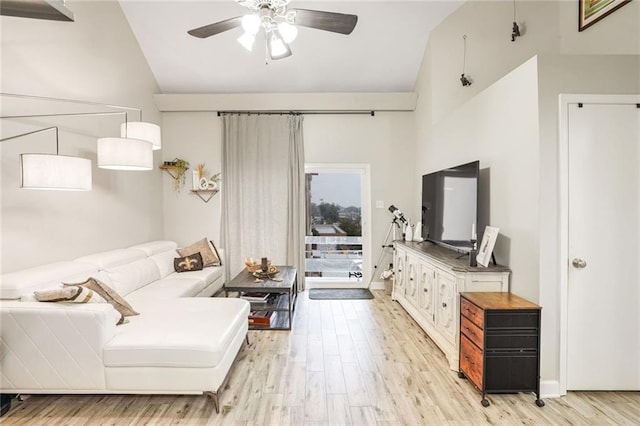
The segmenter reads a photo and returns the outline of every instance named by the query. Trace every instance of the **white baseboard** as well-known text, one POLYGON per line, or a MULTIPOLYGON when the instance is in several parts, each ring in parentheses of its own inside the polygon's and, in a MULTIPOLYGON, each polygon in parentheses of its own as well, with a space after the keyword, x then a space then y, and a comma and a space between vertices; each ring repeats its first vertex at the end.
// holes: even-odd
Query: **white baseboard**
POLYGON ((557 398, 561 396, 560 390, 560 386, 559 381, 555 380, 540 380, 540 390, 541 398, 557 398))
POLYGON ((383 281, 373 281, 370 286, 370 289, 373 290, 384 290, 385 288, 385 282, 383 281))

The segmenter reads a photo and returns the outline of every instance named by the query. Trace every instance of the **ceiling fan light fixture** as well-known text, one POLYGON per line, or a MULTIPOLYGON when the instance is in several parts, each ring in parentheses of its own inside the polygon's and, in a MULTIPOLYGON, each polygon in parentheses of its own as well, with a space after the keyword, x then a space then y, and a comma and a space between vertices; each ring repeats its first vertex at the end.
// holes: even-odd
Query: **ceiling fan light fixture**
POLYGON ((236 40, 244 47, 244 48, 250 52, 252 51, 253 46, 255 42, 256 36, 247 32, 246 32, 236 40))
POLYGON ((282 38, 275 33, 273 33, 270 38, 270 44, 269 48, 271 59, 278 59, 286 56, 288 51, 287 47, 285 43, 282 38))
POLYGON ((282 22, 278 25, 278 29, 285 43, 289 43, 293 42, 296 38, 298 34, 298 28, 293 25, 287 22, 282 22))
POLYGON ((258 32, 261 26, 262 22, 259 16, 255 14, 248 14, 242 17, 242 27, 245 31, 247 33, 254 35, 258 32))

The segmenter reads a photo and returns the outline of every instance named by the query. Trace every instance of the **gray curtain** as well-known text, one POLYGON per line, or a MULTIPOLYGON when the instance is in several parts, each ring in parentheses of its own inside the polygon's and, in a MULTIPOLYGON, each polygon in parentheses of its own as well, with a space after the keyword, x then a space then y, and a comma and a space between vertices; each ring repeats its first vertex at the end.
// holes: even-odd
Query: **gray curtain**
POLYGON ((304 287, 304 251, 305 217, 304 152, 302 133, 303 116, 298 115, 224 114, 223 119, 224 124, 223 147, 223 171, 222 242, 227 254, 227 282, 244 268, 244 259, 250 257, 256 259, 267 256, 275 265, 295 265, 298 269, 298 286, 301 291, 304 287))

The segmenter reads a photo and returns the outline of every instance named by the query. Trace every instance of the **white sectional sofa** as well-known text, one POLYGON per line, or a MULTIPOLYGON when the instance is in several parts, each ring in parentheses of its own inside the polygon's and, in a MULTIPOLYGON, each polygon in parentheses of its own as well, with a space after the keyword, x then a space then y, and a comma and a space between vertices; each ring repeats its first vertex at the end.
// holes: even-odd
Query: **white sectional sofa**
POLYGON ((135 246, 81 257, 72 261, 58 262, 0 276, 0 391, 5 394, 98 393, 137 394, 206 394, 212 397, 217 413, 219 409, 218 394, 239 351, 247 336, 249 303, 239 298, 209 297, 221 290, 224 282, 224 266, 208 267, 200 271, 175 273, 172 262, 177 255, 175 242, 155 241, 135 246), (121 315, 109 303, 55 303, 31 301, 34 291, 51 289, 64 283, 85 281, 89 276, 99 279, 120 294, 140 314, 127 317, 128 323, 115 325, 121 315))

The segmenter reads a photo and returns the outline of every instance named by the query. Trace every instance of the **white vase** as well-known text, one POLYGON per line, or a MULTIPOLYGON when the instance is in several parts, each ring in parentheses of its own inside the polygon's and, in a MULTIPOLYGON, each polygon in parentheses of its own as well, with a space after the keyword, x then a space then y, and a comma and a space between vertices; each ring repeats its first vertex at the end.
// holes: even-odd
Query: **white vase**
POLYGON ((209 180, 208 183, 208 189, 211 190, 216 190, 218 186, 217 182, 212 180, 209 180))
POLYGON ((193 172, 192 170, 192 189, 196 190, 199 189, 199 179, 198 172, 194 170, 193 172))
POLYGON ((413 241, 419 242, 423 241, 422 234, 421 236, 422 228, 422 222, 418 222, 415 226, 415 231, 413 235, 413 241))
POLYGON ((404 228, 405 240, 406 241, 412 241, 412 230, 408 222, 407 223, 404 228))

